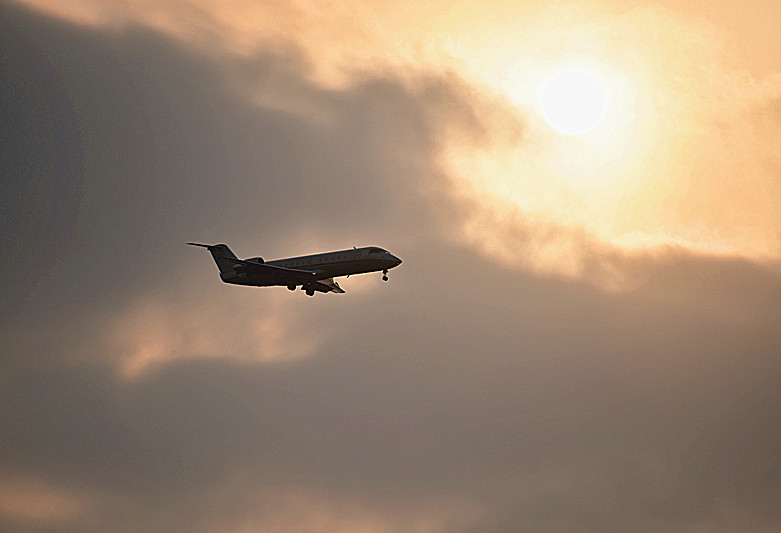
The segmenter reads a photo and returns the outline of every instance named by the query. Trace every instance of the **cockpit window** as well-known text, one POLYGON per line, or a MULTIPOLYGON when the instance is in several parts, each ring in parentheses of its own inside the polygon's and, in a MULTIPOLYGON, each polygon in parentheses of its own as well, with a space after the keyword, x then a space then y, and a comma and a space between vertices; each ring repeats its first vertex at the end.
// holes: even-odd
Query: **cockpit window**
POLYGON ((370 248, 368 252, 369 254, 382 253, 386 253, 384 249, 373 247, 371 248, 370 248))

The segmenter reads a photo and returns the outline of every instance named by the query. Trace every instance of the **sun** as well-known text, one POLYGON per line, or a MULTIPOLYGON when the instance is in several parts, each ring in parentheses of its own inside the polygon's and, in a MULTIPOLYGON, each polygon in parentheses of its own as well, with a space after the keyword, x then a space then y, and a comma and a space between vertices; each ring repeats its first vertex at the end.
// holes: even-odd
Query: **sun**
POLYGON ((591 130, 600 120, 604 113, 606 104, 604 92, 601 85, 595 78, 588 74, 577 70, 570 70, 559 73, 547 82, 543 89, 542 96, 542 107, 545 118, 550 125, 557 130, 567 134, 579 134, 591 130))

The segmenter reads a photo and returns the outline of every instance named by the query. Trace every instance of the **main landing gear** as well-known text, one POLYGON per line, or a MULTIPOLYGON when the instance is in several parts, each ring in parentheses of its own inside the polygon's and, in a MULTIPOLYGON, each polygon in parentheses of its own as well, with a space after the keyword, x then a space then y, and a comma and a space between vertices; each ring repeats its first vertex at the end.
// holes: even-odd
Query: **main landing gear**
POLYGON ((388 270, 386 268, 384 271, 383 269, 383 273, 382 280, 384 281, 388 281, 388 277, 387 274, 388 270))
MULTIPOLYGON (((315 292, 315 286, 310 284, 306 284, 301 286, 301 290, 305 291, 308 296, 313 296, 315 292)), ((294 291, 296 290, 298 286, 294 284, 290 284, 286 286, 289 290, 294 291)))

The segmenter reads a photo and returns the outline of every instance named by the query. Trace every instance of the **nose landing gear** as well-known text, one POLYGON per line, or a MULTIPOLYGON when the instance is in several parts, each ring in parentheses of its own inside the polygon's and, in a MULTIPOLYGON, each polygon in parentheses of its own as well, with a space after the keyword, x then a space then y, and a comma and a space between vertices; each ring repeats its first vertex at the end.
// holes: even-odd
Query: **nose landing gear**
POLYGON ((388 277, 387 274, 388 270, 386 268, 384 271, 383 269, 383 273, 382 280, 384 281, 388 281, 388 277))

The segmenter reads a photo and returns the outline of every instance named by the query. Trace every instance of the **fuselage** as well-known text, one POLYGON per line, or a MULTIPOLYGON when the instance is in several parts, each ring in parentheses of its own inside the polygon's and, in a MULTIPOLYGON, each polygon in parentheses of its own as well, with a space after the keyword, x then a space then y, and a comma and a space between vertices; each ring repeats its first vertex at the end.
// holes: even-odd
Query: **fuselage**
MULTIPOLYGON (((387 251, 378 247, 363 247, 323 253, 266 261, 261 258, 251 258, 244 261, 309 272, 312 272, 317 280, 323 280, 338 277, 378 271, 386 271, 399 265, 403 261, 387 251)), ((240 268, 238 272, 221 274, 221 279, 227 283, 261 286, 284 285, 290 286, 290 283, 279 281, 262 273, 254 274, 250 273, 242 274, 240 268)))

